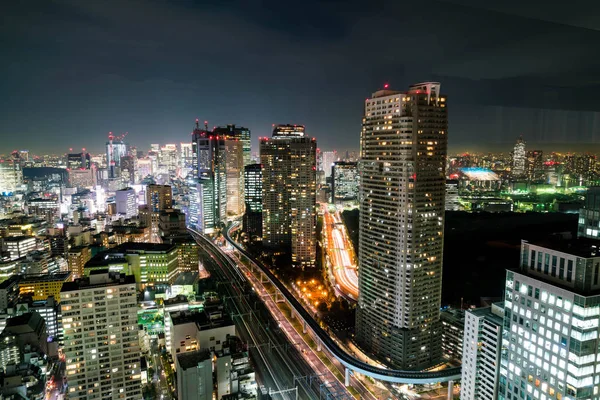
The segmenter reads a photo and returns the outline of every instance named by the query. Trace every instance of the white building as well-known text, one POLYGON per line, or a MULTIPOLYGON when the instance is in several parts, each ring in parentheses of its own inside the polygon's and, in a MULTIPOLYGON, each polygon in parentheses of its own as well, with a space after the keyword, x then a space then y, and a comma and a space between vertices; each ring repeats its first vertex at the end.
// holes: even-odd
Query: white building
POLYGON ((134 189, 130 187, 116 191, 115 195, 116 209, 117 214, 126 218, 130 218, 135 217, 138 213, 137 196, 134 189))
POLYGON ((228 336, 235 336, 235 326, 230 318, 219 311, 208 312, 180 311, 168 313, 169 323, 165 322, 165 330, 169 325, 169 331, 167 348, 174 357, 178 354, 201 349, 207 349, 211 351, 220 351, 228 336))
POLYGON ((326 151, 322 153, 323 170, 326 178, 330 177, 332 175, 332 171, 333 165, 338 159, 337 155, 337 151, 333 150, 335 151, 326 151))
POLYGON ((513 152, 513 164, 512 173, 513 177, 522 177, 526 176, 527 168, 526 143, 521 136, 517 141, 514 147, 513 152))
POLYGON ((598 239, 600 236, 600 187, 597 186, 588 188, 585 198, 584 207, 579 211, 578 232, 578 236, 581 237, 593 239, 598 239))
POLYGON ((16 191, 20 188, 23 183, 23 174, 21 166, 19 159, 13 158, 9 159, 0 160, 0 193, 12 193, 16 191))
POLYGON ((503 315, 504 311, 501 303, 489 307, 470 310, 465 313, 465 318, 463 344, 461 388, 461 400, 496 400, 499 379, 500 354, 502 338, 503 315))
POLYGON ((430 82, 412 85, 406 93, 385 89, 377 91, 365 103, 361 140, 360 180, 359 293, 356 321, 356 338, 364 349, 380 356, 381 360, 403 370, 429 366, 441 359, 440 319, 445 192, 445 177, 448 121, 445 95, 440 94, 440 84, 430 82))
POLYGON ((89 277, 63 284, 61 292, 62 317, 64 332, 64 351, 66 359, 66 373, 68 385, 68 398, 85 400, 94 398, 111 399, 141 399, 141 379, 140 352, 137 319, 137 296, 134 276, 108 272, 108 270, 97 270, 91 272, 89 277))
POLYGON ((579 240, 557 240, 542 244, 534 244, 522 240, 520 267, 519 271, 507 271, 505 298, 504 324, 498 400, 524 399, 541 400, 558 399, 567 400, 600 398, 600 371, 597 366, 600 355, 598 340, 600 333, 600 259, 597 241, 579 240))

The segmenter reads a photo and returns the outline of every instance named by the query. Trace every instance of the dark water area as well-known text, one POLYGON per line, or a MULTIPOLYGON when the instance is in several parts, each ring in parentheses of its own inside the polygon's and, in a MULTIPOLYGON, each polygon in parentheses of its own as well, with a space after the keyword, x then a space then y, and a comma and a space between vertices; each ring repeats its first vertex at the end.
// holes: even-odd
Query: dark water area
MULTIPOLYGON (((482 298, 501 298, 504 286, 506 268, 514 269, 519 266, 520 246, 521 240, 535 240, 544 238, 553 233, 566 232, 576 235, 578 214, 554 213, 482 213, 446 212, 443 275, 442 301, 444 305, 460 306, 462 300, 463 306, 473 305, 480 306, 482 298)), ((358 241, 358 210, 344 211, 343 218, 356 248, 358 241)))

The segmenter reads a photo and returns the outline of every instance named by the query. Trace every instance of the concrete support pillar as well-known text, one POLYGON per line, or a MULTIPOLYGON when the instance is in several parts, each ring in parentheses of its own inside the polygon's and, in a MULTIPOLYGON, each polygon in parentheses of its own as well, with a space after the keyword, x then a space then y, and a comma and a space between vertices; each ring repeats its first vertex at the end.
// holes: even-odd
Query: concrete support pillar
POLYGON ((450 380, 448 383, 448 395, 447 399, 449 400, 453 400, 453 391, 454 381, 450 380))
POLYGON ((345 371, 345 385, 346 387, 350 386, 350 371, 346 366, 345 371))

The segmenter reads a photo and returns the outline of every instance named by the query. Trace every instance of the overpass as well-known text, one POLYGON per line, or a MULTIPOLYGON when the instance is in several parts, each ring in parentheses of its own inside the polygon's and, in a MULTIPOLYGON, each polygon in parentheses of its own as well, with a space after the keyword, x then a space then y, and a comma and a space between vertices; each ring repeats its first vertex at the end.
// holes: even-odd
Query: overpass
MULTIPOLYGON (((294 296, 261 262, 256 259, 231 238, 231 231, 238 227, 239 222, 235 222, 225 230, 225 238, 234 248, 246 257, 259 269, 261 274, 268 280, 302 320, 312 331, 319 349, 322 345, 346 368, 345 383, 349 385, 351 371, 379 380, 393 383, 412 384, 429 384, 443 382, 450 382, 450 388, 454 381, 461 379, 461 367, 454 367, 436 371, 419 371, 387 369, 374 366, 359 360, 349 354, 338 345, 294 296)), ((237 270, 237 266, 232 263, 233 267, 237 270)))

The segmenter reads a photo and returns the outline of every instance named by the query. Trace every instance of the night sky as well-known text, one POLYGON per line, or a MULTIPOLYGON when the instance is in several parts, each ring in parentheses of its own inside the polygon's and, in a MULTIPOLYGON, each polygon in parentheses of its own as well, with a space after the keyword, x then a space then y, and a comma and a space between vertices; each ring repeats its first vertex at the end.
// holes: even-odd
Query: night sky
POLYGON ((439 80, 450 101, 450 148, 471 150, 495 147, 507 150, 520 134, 529 141, 549 145, 561 143, 600 143, 600 2, 584 1, 555 2, 506 0, 408 1, 236 1, 218 0, 213 2, 169 1, 32 0, 3 2, 1 11, 0 116, 1 152, 24 148, 37 152, 65 152, 69 147, 100 151, 108 131, 129 133, 128 142, 146 150, 150 144, 188 141, 195 117, 208 121, 210 126, 233 123, 251 128, 254 138, 270 134, 271 123, 305 123, 308 134, 317 137, 321 149, 357 149, 364 99, 386 82, 399 91, 416 81, 439 80))

